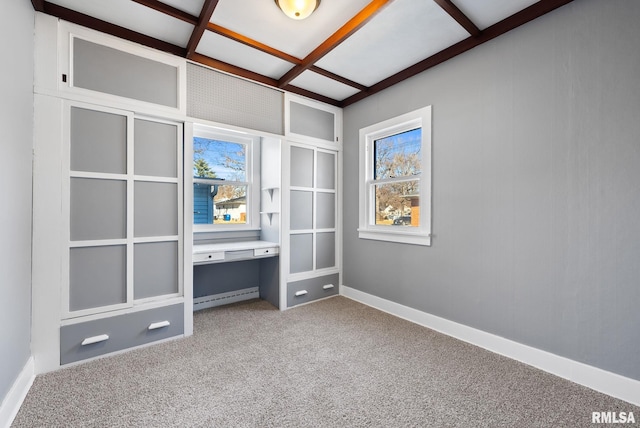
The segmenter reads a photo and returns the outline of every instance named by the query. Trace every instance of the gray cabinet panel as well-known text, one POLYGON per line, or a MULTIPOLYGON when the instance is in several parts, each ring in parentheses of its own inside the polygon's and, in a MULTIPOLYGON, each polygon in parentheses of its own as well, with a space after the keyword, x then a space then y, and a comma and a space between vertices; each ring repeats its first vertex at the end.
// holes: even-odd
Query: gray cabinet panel
POLYGON ((178 242, 156 242, 154 243, 139 243, 134 245, 134 299, 138 299, 175 293, 179 292, 178 267, 178 242))
POLYGON ((295 133, 325 140, 335 142, 335 115, 328 111, 317 109, 300 103, 290 102, 290 130, 295 133))
POLYGON ((179 335, 184 333, 184 310, 183 303, 144 311, 60 327, 60 358, 61 364, 65 364, 144 344, 179 335), (108 335, 108 339, 97 343, 82 345, 83 340, 101 335, 108 335), (150 324, 167 321, 170 325, 154 329, 149 331, 150 324))
POLYGON ((73 69, 72 73, 73 85, 77 87, 171 107, 178 107, 178 71, 177 67, 152 60, 77 38, 73 38, 73 69))
POLYGON ((70 113, 70 166, 72 171, 100 172, 122 174, 126 173, 127 155, 127 120, 126 116, 99 111, 90 110, 78 107, 72 107, 70 113))
POLYGON ((318 299, 338 294, 339 288, 339 274, 335 274, 322 276, 299 281, 291 282, 287 284, 287 306, 290 307, 318 299))
POLYGON ((291 177, 290 182, 292 187, 313 187, 314 181, 314 150, 302 148, 300 147, 292 146, 290 151, 291 157, 290 161, 291 163, 291 177))
POLYGON ((105 239, 123 239, 126 235, 126 181, 117 180, 71 178, 70 183, 70 240, 75 241, 105 239))
POLYGON ((335 266, 335 233, 333 232, 316 233, 316 269, 321 269, 333 267, 335 266))
POLYGON ((69 279, 70 295, 69 306, 72 311, 118 304, 126 302, 126 247, 122 245, 70 248, 70 275, 69 279))
POLYGON ((178 234, 178 188, 177 184, 169 183, 147 182, 137 181, 134 186, 134 237, 161 236, 172 236, 178 234))
POLYGON ((177 155, 178 127, 175 125, 139 119, 135 119, 134 134, 134 170, 136 175, 167 177, 177 178, 177 155))
POLYGON ((313 228, 313 192, 305 191, 291 191, 290 206, 290 230, 304 230, 313 228))
POLYGON ((335 154, 318 151, 317 156, 317 188, 322 189, 335 190, 336 173, 335 168, 335 160, 336 156, 335 154))
POLYGON ((316 196, 317 203, 316 210, 316 229, 327 229, 335 227, 335 193, 330 193, 318 192, 316 196))
POLYGON ((62 318, 76 322, 86 315, 94 316, 100 312, 104 318, 61 327, 60 333, 60 359, 65 364, 184 333, 184 306, 173 299, 161 302, 156 298, 152 305, 141 299, 179 296, 182 266, 180 256, 181 236, 179 203, 182 189, 180 125, 134 118, 132 113, 110 109, 106 112, 70 105, 67 118, 70 122, 68 185, 69 244, 68 249, 68 293, 63 303, 62 318), (170 306, 142 311, 139 305, 158 306, 171 302, 170 306))
POLYGON ((337 220, 337 190, 336 167, 337 153, 317 148, 307 148, 291 144, 290 148, 291 158, 290 194, 289 220, 288 225, 290 246, 289 273, 292 274, 336 267, 336 262, 337 253, 335 248, 337 220), (315 170, 311 166, 318 166, 315 170))
POLYGON ((296 234, 290 236, 290 272, 293 273, 309 271, 313 269, 313 234, 296 234))

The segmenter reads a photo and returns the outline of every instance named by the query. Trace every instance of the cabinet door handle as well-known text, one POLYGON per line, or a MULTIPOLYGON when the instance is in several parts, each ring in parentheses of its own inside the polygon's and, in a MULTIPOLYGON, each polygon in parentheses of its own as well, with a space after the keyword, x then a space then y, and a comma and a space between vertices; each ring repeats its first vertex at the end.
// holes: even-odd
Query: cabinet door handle
POLYGON ((167 320, 159 322, 157 322, 153 323, 148 326, 148 330, 153 330, 169 326, 170 324, 171 323, 167 320))
POLYGON ((82 346, 88 345, 105 341, 109 339, 109 337, 106 333, 101 335, 93 336, 94 337, 85 338, 81 343, 82 346))
POLYGON ((300 290, 295 293, 295 296, 298 297, 305 295, 308 293, 307 290, 300 290))
POLYGON ((325 290, 331 289, 335 287, 334 286, 333 284, 326 284, 328 285, 324 285, 322 288, 325 290))

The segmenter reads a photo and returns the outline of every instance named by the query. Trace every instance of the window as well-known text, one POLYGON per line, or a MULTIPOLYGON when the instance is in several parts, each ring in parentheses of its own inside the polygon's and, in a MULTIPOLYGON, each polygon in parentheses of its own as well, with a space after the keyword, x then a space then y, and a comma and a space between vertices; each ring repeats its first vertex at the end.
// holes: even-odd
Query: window
POLYGON ((259 176, 258 165, 253 159, 258 148, 257 139, 250 136, 240 135, 202 126, 194 126, 193 149, 193 221, 195 230, 208 230, 258 228, 258 195, 254 194, 259 186, 256 182, 259 176))
POLYGON ((431 106, 424 108, 360 129, 360 219, 358 232, 360 238, 424 245, 430 245, 431 189, 431 106))

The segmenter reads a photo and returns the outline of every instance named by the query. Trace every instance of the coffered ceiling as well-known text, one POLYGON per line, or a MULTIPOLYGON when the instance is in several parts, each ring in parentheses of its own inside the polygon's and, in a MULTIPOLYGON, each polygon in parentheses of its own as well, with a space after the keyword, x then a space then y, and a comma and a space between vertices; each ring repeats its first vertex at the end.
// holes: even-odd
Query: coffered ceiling
POLYGON ((322 0, 317 10, 306 20, 293 20, 284 15, 273 0, 31 0, 35 9, 62 19, 177 55, 222 71, 339 106, 349 105, 503 34, 572 1, 565 0, 322 0))

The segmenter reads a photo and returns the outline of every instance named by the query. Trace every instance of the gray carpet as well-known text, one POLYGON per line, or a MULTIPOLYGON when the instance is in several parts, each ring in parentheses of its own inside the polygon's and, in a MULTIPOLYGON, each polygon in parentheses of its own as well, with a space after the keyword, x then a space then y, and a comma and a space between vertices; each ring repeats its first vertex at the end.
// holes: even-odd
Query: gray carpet
POLYGON ((640 418, 640 408, 484 350, 389 315, 342 297, 336 297, 280 313, 265 301, 252 301, 196 312, 194 336, 124 353, 37 377, 14 423, 15 427, 402 427, 591 427, 591 411, 633 412, 640 418))

